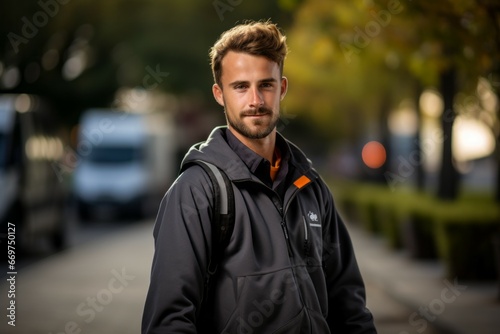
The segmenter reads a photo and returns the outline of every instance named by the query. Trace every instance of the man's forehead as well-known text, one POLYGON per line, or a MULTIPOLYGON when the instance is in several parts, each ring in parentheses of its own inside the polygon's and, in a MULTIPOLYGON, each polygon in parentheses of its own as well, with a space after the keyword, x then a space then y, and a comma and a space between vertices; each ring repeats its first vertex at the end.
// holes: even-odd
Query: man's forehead
POLYGON ((259 72, 264 73, 269 73, 265 76, 265 80, 271 77, 276 77, 275 79, 279 78, 280 74, 279 65, 275 62, 263 56, 231 51, 226 54, 221 63, 222 67, 222 76, 228 75, 230 76, 248 74, 255 74, 259 72))

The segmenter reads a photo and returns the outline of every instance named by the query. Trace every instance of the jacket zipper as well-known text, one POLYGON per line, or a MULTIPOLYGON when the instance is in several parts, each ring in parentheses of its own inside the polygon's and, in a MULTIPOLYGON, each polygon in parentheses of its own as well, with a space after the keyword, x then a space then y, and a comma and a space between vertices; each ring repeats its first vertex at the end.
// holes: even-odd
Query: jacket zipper
MULTIPOLYGON (((283 207, 283 203, 277 194, 271 189, 259 181, 258 183, 263 185, 272 191, 276 197, 275 198, 279 199, 279 212, 282 218, 280 224, 282 228, 286 243, 288 252, 290 258, 294 257, 290 240, 289 235, 288 229, 285 221, 286 213, 290 204, 300 190, 300 189, 295 190, 289 199, 285 207, 283 207)), ((307 226, 305 225, 306 231, 306 235, 305 246, 309 245, 308 244, 307 230, 307 226)), ((303 216, 304 224, 306 223, 305 219, 303 216)), ((273 202, 275 202, 275 206, 277 204, 273 198, 273 202)), ((256 181, 251 181, 254 182, 256 181)))
MULTIPOLYGON (((291 258, 293 257, 290 241, 288 236, 288 232, 285 220, 286 213, 290 204, 300 190, 301 189, 297 189, 292 195, 289 199, 285 207, 282 211, 282 225, 285 235, 289 252, 291 258)), ((299 286, 300 283, 296 281, 298 278, 293 265, 291 268, 295 282, 297 286, 297 292, 303 306, 306 305, 303 298, 301 290, 299 286)), ((309 237, 307 227, 307 223, 304 217, 302 215, 305 231, 305 243, 304 247, 306 247, 309 241, 309 237)), ((311 326, 311 317, 307 307, 303 307, 309 321, 309 326, 311 326)))
POLYGON ((304 230, 305 235, 304 240, 304 255, 306 260, 306 264, 309 265, 311 264, 310 257, 310 250, 309 233, 308 224, 304 216, 302 216, 303 220, 304 230))
MULTIPOLYGON (((279 200, 279 212, 281 216, 281 225, 284 235, 288 251, 289 257, 292 258, 294 257, 289 236, 288 230, 285 219, 288 208, 290 204, 300 190, 300 189, 295 190, 293 194, 290 197, 288 201, 285 206, 281 205, 284 204, 276 193, 271 189, 271 190, 279 200)), ((299 283, 295 282, 297 286, 297 291, 303 306, 305 304, 300 288, 298 288, 299 283)), ((305 241, 308 245, 308 236, 307 223, 303 215, 304 226, 306 229, 306 234, 305 241)), ((298 279, 293 266, 293 264, 291 268, 294 280, 298 279)), ((308 314, 309 323, 311 322, 309 312, 306 307, 304 311, 308 314)))
MULTIPOLYGON (((289 255, 292 259, 294 257, 289 236, 288 230, 285 219, 286 215, 286 213, 290 204, 296 196, 300 189, 297 189, 291 196, 288 201, 285 207, 280 209, 280 213, 282 217, 281 224, 285 237, 289 254, 289 255)), ((305 223, 305 219, 303 218, 304 219, 304 223, 305 223)), ((306 234, 307 236, 307 231, 306 234)))
POLYGON ((289 257, 293 258, 294 257, 291 246, 289 236, 287 227, 285 222, 284 217, 283 218, 282 216, 281 225, 285 238, 288 251, 289 257))

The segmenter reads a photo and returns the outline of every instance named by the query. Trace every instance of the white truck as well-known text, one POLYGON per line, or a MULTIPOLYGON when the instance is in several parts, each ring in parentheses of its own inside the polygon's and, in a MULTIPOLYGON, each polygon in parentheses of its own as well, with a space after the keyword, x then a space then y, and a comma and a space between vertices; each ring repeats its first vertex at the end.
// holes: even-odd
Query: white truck
POLYGON ((177 170, 175 129, 168 114, 154 113, 130 113, 101 109, 92 109, 83 113, 79 124, 77 148, 78 161, 73 177, 73 190, 79 215, 84 221, 93 218, 100 219, 136 217, 140 218, 150 216, 155 213, 162 197, 173 180, 177 170))

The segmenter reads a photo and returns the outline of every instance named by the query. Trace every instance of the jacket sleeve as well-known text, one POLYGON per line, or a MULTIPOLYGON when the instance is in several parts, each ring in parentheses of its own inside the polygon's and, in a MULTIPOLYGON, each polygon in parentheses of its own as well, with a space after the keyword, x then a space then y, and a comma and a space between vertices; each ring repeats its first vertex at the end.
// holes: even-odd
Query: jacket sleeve
POLYGON ((142 322, 142 333, 196 333, 196 315, 202 300, 209 248, 211 210, 213 204, 211 184, 208 178, 199 167, 191 167, 178 178, 167 192, 160 205, 153 232, 155 248, 151 273, 150 284, 145 304, 142 322))
POLYGON ((351 240, 345 225, 335 207, 331 193, 327 191, 325 207, 329 223, 325 233, 323 260, 325 267, 326 281, 328 289, 328 315, 327 319, 331 332, 336 332, 354 334, 372 334, 377 333, 373 321, 373 317, 370 311, 366 307, 365 286, 357 264, 354 251, 351 240))

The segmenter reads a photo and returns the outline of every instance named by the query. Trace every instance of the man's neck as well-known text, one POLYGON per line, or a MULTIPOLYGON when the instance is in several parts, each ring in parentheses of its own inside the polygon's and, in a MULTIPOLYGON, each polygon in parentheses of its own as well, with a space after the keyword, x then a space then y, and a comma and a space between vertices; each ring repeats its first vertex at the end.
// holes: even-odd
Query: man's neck
POLYGON ((275 150, 276 136, 276 131, 271 132, 267 137, 260 139, 252 139, 248 138, 233 130, 230 127, 229 129, 233 134, 233 135, 241 141, 245 145, 253 151, 259 155, 266 159, 272 164, 273 159, 273 155, 275 150))

